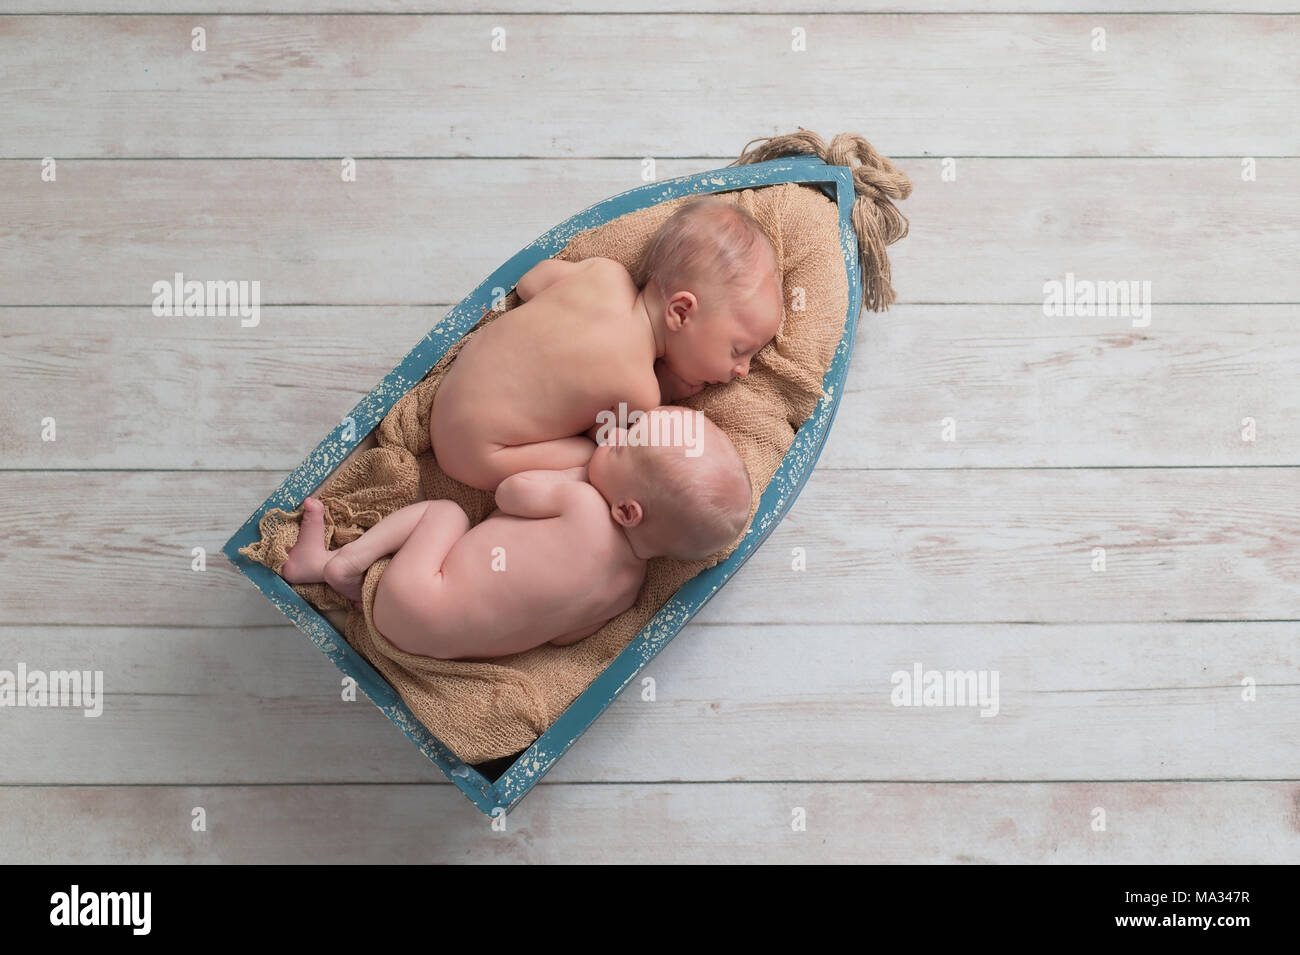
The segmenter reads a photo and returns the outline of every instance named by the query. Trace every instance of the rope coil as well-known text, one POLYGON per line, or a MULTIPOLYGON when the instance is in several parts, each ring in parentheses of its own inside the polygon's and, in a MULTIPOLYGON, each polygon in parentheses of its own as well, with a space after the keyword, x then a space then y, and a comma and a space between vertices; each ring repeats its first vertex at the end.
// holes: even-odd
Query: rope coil
POLYGON ((798 133, 756 138, 748 143, 731 166, 761 162, 792 155, 815 155, 828 164, 849 167, 852 171, 856 195, 852 212, 852 220, 858 239, 863 276, 863 305, 873 311, 885 311, 896 299, 886 247, 909 234, 909 221, 892 203, 909 197, 913 188, 910 179, 860 135, 845 133, 837 134, 828 146, 815 132, 797 126, 798 133), (751 149, 754 143, 764 144, 751 149))

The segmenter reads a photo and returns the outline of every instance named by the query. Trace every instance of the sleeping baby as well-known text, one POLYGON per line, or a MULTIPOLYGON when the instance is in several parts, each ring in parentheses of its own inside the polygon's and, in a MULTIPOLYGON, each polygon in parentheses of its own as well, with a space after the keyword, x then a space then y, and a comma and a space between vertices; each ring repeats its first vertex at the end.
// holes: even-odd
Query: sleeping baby
POLYGON ((618 261, 599 257, 572 262, 549 258, 531 269, 515 287, 523 303, 477 331, 453 362, 435 396, 429 425, 436 462, 447 475, 467 485, 491 491, 513 473, 537 469, 562 470, 583 464, 592 456, 596 417, 619 406, 642 411, 692 395, 713 383, 726 383, 747 374, 753 356, 775 336, 784 314, 782 280, 774 248, 750 214, 717 198, 705 197, 687 202, 667 220, 652 239, 635 279, 618 261))
POLYGON ((377 586, 372 610, 375 627, 393 644, 406 652, 444 659, 489 658, 520 652, 548 642, 563 646, 585 638, 634 604, 651 557, 701 559, 728 545, 745 529, 751 507, 751 483, 741 458, 725 434, 702 413, 679 407, 661 407, 641 415, 626 431, 615 429, 611 441, 596 447, 588 440, 588 459, 573 468, 523 471, 502 480, 495 489, 497 510, 473 528, 459 506, 448 500, 419 502, 390 514, 355 540, 332 552, 326 549, 322 503, 307 499, 300 534, 280 572, 289 583, 324 582, 356 603, 365 572, 378 558, 393 555, 377 586))

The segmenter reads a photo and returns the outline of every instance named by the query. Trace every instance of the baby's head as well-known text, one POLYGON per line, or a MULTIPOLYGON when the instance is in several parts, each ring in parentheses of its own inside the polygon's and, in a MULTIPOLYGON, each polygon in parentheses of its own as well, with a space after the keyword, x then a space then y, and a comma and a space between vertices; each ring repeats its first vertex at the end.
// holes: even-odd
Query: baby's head
POLYGON ((775 249, 755 219, 743 209, 715 197, 700 197, 684 204, 657 230, 634 276, 656 329, 662 329, 665 350, 656 367, 666 402, 694 394, 711 383, 725 383, 748 373, 752 357, 776 335, 784 313, 784 291, 775 249))
POLYGON ((660 407, 642 416, 625 431, 616 431, 609 442, 598 446, 588 465, 588 480, 609 502, 613 519, 622 527, 639 557, 668 556, 684 560, 702 559, 727 546, 743 532, 749 517, 752 489, 743 461, 727 436, 702 413, 681 407, 660 407))

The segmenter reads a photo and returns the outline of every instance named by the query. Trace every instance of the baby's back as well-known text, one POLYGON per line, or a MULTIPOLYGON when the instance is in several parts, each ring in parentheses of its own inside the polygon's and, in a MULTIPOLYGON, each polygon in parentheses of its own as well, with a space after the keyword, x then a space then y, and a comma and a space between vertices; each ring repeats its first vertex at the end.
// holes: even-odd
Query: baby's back
POLYGON ((645 323, 637 325, 632 310, 638 291, 625 269, 607 258, 582 261, 580 268, 479 330, 458 355, 437 393, 434 410, 436 443, 460 440, 511 446, 535 443, 583 433, 596 424, 595 414, 616 404, 629 388, 642 391, 653 380, 653 356, 644 355, 645 323))
POLYGON ((610 520, 608 504, 592 486, 583 482, 562 515, 551 518, 521 518, 497 511, 470 530, 455 544, 444 563, 438 603, 439 628, 449 645, 470 647, 462 656, 494 656, 523 651, 560 637, 600 625, 633 605, 644 578, 645 563, 634 556, 623 532, 610 520))

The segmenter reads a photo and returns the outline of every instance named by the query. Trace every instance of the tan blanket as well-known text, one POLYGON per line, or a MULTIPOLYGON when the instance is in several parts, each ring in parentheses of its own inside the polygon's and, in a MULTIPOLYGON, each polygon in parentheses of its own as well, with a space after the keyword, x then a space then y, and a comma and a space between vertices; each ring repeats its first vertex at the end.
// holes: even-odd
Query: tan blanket
MULTIPOLYGON (((705 561, 652 560, 637 603, 590 637, 566 648, 546 644, 522 653, 484 661, 448 661, 409 654, 393 646, 375 628, 371 612, 377 584, 389 560, 376 562, 364 580, 364 611, 357 611, 322 583, 294 588, 321 610, 347 608, 346 638, 398 692, 417 718, 463 761, 474 764, 517 753, 541 735, 640 631, 651 616, 693 575, 725 558, 734 547, 705 561)), ((751 212, 772 240, 782 267, 788 298, 802 288, 802 311, 790 307, 776 340, 755 356, 749 376, 725 387, 713 387, 682 403, 707 414, 732 439, 747 465, 754 488, 752 512, 796 433, 821 396, 821 382, 843 330, 848 297, 836 205, 812 186, 784 184, 720 194, 751 212)), ((475 524, 493 509, 492 495, 449 480, 439 469, 431 451, 428 430, 431 402, 446 370, 468 337, 456 343, 427 376, 394 405, 377 430, 378 447, 361 453, 327 480, 317 494, 326 506, 329 545, 335 548, 354 539, 388 513, 418 500, 449 498, 461 505, 475 524)), ((557 257, 574 261, 598 255, 614 258, 633 271, 656 229, 686 198, 680 198, 631 213, 575 236, 557 257)), ((272 510, 260 521, 261 540, 239 552, 277 571, 297 538, 300 513, 272 510)), ((893 298, 886 265, 872 261, 876 276, 884 275, 884 305, 893 298)), ((892 212, 888 201, 869 195, 858 202, 892 212)), ((841 153, 861 137, 835 138, 841 153)), ((513 290, 505 301, 506 310, 520 304, 513 290)), ((771 154, 752 153, 738 161, 760 161, 771 154)), ((470 335, 498 316, 488 313, 470 335)), ((874 164, 860 176, 876 175, 882 168, 874 164)))

